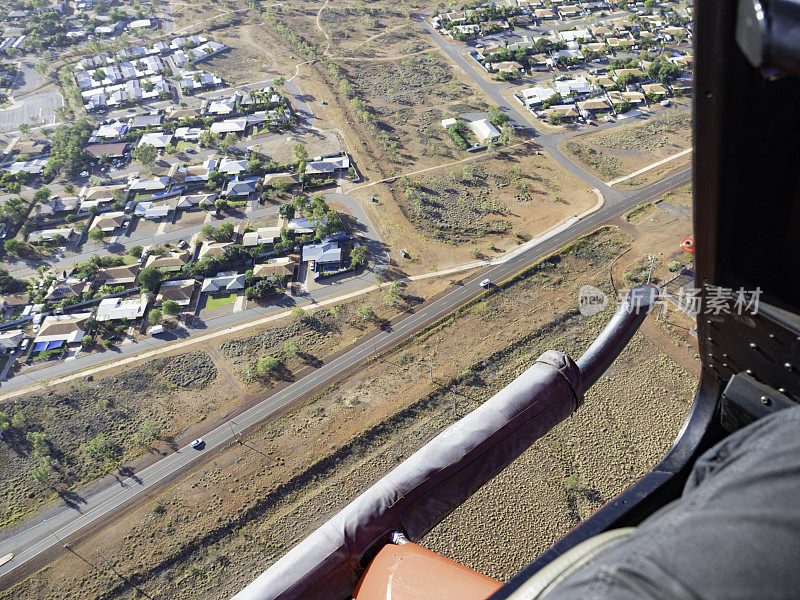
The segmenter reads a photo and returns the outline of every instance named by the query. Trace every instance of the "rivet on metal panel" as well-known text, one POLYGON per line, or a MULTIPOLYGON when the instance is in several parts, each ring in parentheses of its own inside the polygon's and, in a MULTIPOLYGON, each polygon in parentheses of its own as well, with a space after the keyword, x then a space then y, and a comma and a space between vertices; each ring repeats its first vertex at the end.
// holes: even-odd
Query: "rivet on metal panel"
POLYGON ((765 405, 765 406, 769 406, 771 403, 771 399, 766 396, 761 396, 760 399, 761 403, 765 405))

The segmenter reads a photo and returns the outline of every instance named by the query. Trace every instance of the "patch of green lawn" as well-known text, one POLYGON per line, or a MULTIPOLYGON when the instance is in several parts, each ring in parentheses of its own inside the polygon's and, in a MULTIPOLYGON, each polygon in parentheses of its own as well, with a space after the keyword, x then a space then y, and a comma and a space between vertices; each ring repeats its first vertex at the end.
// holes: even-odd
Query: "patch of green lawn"
POLYGON ((209 296, 206 303, 206 310, 212 310, 226 306, 235 302, 237 295, 235 292, 230 294, 217 294, 209 296))

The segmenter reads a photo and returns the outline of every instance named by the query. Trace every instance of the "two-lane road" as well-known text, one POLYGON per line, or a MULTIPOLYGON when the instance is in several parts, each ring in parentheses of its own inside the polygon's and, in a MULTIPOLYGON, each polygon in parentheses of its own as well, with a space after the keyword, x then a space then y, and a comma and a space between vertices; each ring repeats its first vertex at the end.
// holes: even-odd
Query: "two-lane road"
POLYGON ((0 585, 4 586, 40 567, 57 554, 60 541, 78 535, 114 512, 124 509, 143 494, 157 491, 161 485, 200 463, 211 451, 220 449, 232 442, 236 434, 267 419, 292 402, 316 390, 322 389, 359 365, 375 353, 386 351, 402 340, 452 311, 483 291, 476 282, 486 277, 495 282, 501 281, 602 223, 649 199, 688 182, 691 170, 686 169, 644 189, 607 203, 598 211, 579 221, 572 227, 545 240, 536 246, 506 262, 483 270, 465 284, 415 312, 392 327, 361 343, 310 374, 271 396, 205 435, 206 447, 202 452, 184 447, 131 477, 109 486, 90 496, 77 509, 63 506, 30 519, 13 533, 0 540, 0 555, 12 552, 16 555, 10 562, 0 567, 0 585))

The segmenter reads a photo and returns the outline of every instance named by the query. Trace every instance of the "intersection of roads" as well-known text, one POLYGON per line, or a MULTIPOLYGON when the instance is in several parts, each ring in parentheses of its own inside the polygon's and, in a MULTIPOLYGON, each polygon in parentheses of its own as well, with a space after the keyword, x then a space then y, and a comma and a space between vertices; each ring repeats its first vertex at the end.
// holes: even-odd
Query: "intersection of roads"
MULTIPOLYGON (((329 385, 364 362, 381 353, 485 291, 477 283, 486 277, 496 282, 511 276, 537 260, 636 206, 691 181, 691 169, 687 167, 657 182, 639 190, 621 190, 608 185, 582 169, 561 153, 557 146, 565 136, 540 134, 527 120, 520 111, 502 96, 504 85, 488 83, 459 53, 460 46, 444 40, 419 17, 418 23, 429 33, 436 44, 502 108, 522 135, 534 138, 544 151, 565 168, 601 193, 606 201, 599 209, 576 221, 570 227, 551 236, 504 262, 481 269, 461 285, 351 348, 290 385, 268 396, 259 403, 203 435, 207 447, 199 452, 186 445, 126 479, 108 478, 93 486, 97 491, 84 497, 79 505, 56 504, 0 536, 0 556, 12 552, 15 558, 0 566, 0 586, 31 573, 64 551, 62 545, 82 538, 117 512, 135 505, 136 501, 151 497, 167 482, 197 466, 231 444, 242 431, 255 426, 292 403, 329 385)), ((386 251, 368 217, 358 202, 343 194, 326 194, 328 199, 345 204, 359 222, 365 225, 365 237, 371 251, 373 264, 365 273, 342 284, 308 294, 306 299, 314 303, 366 287, 374 282, 374 274, 382 271, 388 263, 386 251)), ((287 310, 285 305, 244 311, 205 323, 205 331, 222 330, 236 323, 287 310)), ((130 354, 161 345, 168 349, 170 341, 148 341, 131 348, 130 354)), ((77 364, 73 361, 49 377, 92 366, 89 361, 77 364)), ((307 104, 298 109, 309 123, 314 116, 307 104)), ((160 242, 185 237, 185 231, 171 233, 160 242)), ((94 364, 107 360, 103 355, 95 355, 94 364)), ((8 391, 13 380, 3 384, 3 391, 8 391)), ((16 387, 30 385, 31 381, 22 381, 16 387)), ((37 379, 46 376, 40 371, 35 374, 37 379)))

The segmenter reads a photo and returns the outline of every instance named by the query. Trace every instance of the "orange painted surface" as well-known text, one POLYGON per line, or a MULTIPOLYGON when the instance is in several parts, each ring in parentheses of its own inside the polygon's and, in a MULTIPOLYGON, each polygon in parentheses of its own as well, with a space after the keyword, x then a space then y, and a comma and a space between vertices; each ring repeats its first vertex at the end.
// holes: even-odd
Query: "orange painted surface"
POLYGON ((484 600, 500 587, 501 583, 411 542, 401 545, 388 544, 382 548, 370 564, 361 579, 354 593, 354 600, 484 600))

